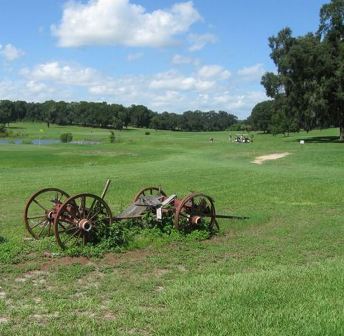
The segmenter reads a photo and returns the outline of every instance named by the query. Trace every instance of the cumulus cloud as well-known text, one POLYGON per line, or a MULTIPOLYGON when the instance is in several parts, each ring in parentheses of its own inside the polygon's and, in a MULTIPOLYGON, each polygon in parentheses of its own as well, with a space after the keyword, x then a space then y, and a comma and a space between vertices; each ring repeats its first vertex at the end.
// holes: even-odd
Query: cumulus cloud
POLYGON ((179 54, 175 54, 172 58, 172 64, 179 65, 184 64, 188 64, 197 65, 201 62, 199 60, 191 57, 185 56, 179 54))
POLYGON ((191 45, 189 48, 189 51, 194 52, 194 51, 198 51, 202 49, 208 44, 213 44, 217 42, 217 39, 215 35, 208 33, 204 34, 190 34, 188 38, 191 45))
POLYGON ((58 44, 62 47, 76 47, 88 45, 120 45, 140 47, 160 47, 174 44, 176 35, 187 32, 192 24, 200 20, 201 16, 194 7, 192 1, 173 4, 171 8, 163 10, 159 9, 151 12, 147 12, 144 7, 129 2, 129 0, 91 0, 87 3, 77 2, 68 2, 65 6, 60 24, 51 26, 52 32, 58 39, 58 44))
POLYGON ((22 69, 21 74, 33 81, 54 81, 61 84, 80 85, 89 85, 95 82, 100 76, 98 72, 92 68, 87 67, 85 68, 77 66, 73 66, 55 61, 40 64, 31 69, 26 68, 22 69))
POLYGON ((168 71, 166 72, 160 73, 154 76, 154 77, 150 83, 149 87, 153 89, 157 89, 176 90, 181 91, 198 90, 202 91, 211 89, 215 85, 215 81, 206 80, 192 76, 186 76, 175 71, 168 71))
POLYGON ((5 46, 0 45, 0 55, 4 57, 7 61, 13 61, 23 56, 25 53, 21 50, 10 44, 3 45, 5 46))
POLYGON ((238 76, 230 77, 230 73, 226 68, 215 64, 203 66, 187 73, 175 69, 151 75, 132 75, 110 76, 90 67, 84 67, 78 64, 67 64, 55 61, 39 64, 31 68, 26 68, 21 70, 22 80, 10 83, 0 82, 0 93, 2 97, 10 99, 22 99, 40 101, 48 99, 106 101, 127 105, 136 104, 143 104, 154 110, 161 111, 180 112, 191 109, 212 110, 225 110, 238 115, 240 117, 246 117, 256 103, 267 98, 262 90, 250 90, 244 87, 240 87, 238 76))
POLYGON ((38 82, 30 80, 26 84, 27 89, 33 93, 39 93, 47 89, 47 85, 46 85, 43 83, 38 82))
POLYGON ((255 80, 260 79, 265 72, 265 70, 262 64, 257 64, 252 66, 246 67, 242 67, 244 68, 239 69, 237 73, 238 73, 239 77, 250 80, 255 80))
POLYGON ((199 69, 198 74, 201 78, 215 78, 223 80, 228 79, 231 75, 230 71, 229 71, 225 69, 221 66, 217 65, 204 65, 199 69))

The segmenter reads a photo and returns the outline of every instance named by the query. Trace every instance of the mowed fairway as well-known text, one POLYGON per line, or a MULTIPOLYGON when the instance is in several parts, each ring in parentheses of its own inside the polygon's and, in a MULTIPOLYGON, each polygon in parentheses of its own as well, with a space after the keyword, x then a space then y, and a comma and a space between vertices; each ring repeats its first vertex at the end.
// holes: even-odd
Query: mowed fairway
POLYGON ((145 130, 127 130, 115 133, 119 143, 108 144, 109 131, 89 128, 51 126, 49 130, 42 124, 17 124, 15 131, 24 133, 26 138, 58 138, 59 134, 70 130, 76 140, 89 139, 103 142, 97 145, 60 144, 54 145, 0 145, 0 335, 290 335, 344 335, 344 143, 313 141, 301 146, 297 140, 308 137, 322 137, 338 135, 336 129, 297 134, 287 137, 256 134, 252 145, 228 143, 228 133, 187 133, 150 130, 150 135, 145 135, 145 130), (232 213, 250 216, 246 221, 220 221, 221 233, 207 241, 186 240, 181 241, 147 240, 137 242, 137 248, 122 253, 106 255, 103 259, 69 258, 45 252, 60 253, 51 239, 41 242, 28 240, 22 221, 24 203, 32 193, 43 187, 54 186, 73 194, 85 191, 100 194, 106 178, 111 178, 113 184, 106 198, 114 214, 128 205, 137 191, 147 185, 161 185, 168 194, 185 195, 191 191, 201 191, 214 197, 218 213, 232 213), (251 163, 257 156, 288 152, 288 156, 258 165, 251 163), (46 131, 40 134, 40 127, 46 131))

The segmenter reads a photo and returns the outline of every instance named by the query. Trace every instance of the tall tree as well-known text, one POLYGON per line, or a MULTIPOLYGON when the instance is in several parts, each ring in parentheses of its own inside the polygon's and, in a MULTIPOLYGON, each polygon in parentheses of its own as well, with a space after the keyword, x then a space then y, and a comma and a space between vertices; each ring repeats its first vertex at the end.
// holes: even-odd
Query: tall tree
POLYGON ((318 35, 321 39, 327 54, 326 71, 320 79, 322 83, 322 98, 327 101, 327 107, 322 116, 324 119, 328 118, 333 125, 340 128, 340 140, 344 141, 344 0, 333 0, 328 4, 323 5, 320 11, 320 23, 318 31, 318 35))
POLYGON ((268 100, 263 102, 256 104, 251 113, 251 115, 249 121, 253 128, 253 129, 258 130, 265 132, 270 132, 271 130, 272 123, 273 107, 274 102, 272 100, 268 100))

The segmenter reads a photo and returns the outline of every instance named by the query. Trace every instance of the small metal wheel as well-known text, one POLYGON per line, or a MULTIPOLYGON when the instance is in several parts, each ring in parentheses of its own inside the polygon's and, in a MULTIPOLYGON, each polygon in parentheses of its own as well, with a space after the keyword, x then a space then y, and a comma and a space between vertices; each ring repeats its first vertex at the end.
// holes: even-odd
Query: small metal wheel
POLYGON ((151 186, 152 187, 147 187, 139 191, 134 198, 133 202, 134 202, 138 201, 141 196, 167 196, 165 192, 159 187, 151 186))
POLYGON ((201 225, 206 227, 210 230, 218 229, 218 224, 216 220, 216 213, 213 199, 205 194, 199 193, 191 193, 183 199, 179 204, 176 209, 174 220, 174 225, 176 229, 190 231, 196 228, 201 225))
POLYGON ((24 222, 27 230, 35 239, 39 239, 48 236, 53 233, 52 227, 55 216, 59 208, 65 201, 69 196, 67 193, 62 190, 55 188, 45 188, 33 194, 29 199, 26 204, 24 212, 24 222))
POLYGON ((54 231, 56 240, 59 246, 63 249, 70 248, 76 246, 84 245, 88 242, 98 242, 100 232, 106 230, 106 227, 110 226, 112 222, 112 214, 110 209, 106 202, 100 197, 96 195, 85 193, 69 197, 58 211, 54 223, 54 231))

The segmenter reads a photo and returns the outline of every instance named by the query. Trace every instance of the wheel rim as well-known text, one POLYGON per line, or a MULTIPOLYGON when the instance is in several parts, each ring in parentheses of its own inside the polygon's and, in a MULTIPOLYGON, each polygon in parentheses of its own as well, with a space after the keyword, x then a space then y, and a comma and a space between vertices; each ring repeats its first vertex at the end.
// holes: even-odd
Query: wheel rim
POLYGON ((69 196, 67 193, 60 189, 56 188, 45 188, 33 194, 29 199, 26 204, 24 212, 24 221, 27 231, 36 239, 43 238, 52 234, 52 226, 54 221, 54 217, 58 211, 59 208, 65 201, 69 196))
POLYGON ((201 193, 192 193, 184 198, 179 205, 176 210, 174 222, 175 228, 180 230, 184 229, 188 231, 198 227, 201 225, 206 227, 210 230, 213 230, 214 226, 217 227, 215 205, 214 207, 214 202, 211 197, 201 193))
POLYGON ((166 197, 167 195, 160 187, 150 186, 152 187, 148 187, 144 188, 138 192, 134 198, 134 202, 138 201, 141 196, 162 196, 166 197))
POLYGON ((110 208, 104 200, 98 196, 91 194, 79 194, 72 197, 68 198, 58 211, 54 223, 54 231, 56 240, 59 246, 64 249, 84 245, 88 242, 96 242, 97 237, 97 233, 102 226, 109 226, 112 222, 112 214, 110 208))

